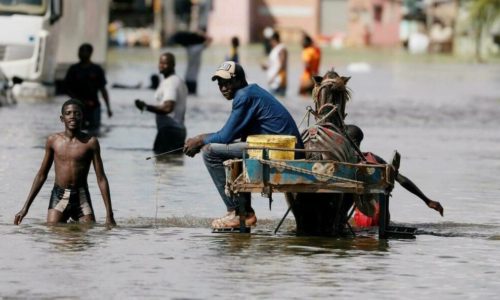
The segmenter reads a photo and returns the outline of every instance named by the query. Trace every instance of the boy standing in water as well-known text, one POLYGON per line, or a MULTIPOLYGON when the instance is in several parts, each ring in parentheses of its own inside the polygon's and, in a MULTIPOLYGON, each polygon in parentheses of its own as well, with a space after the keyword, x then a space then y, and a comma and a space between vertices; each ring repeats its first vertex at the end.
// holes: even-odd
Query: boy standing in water
POLYGON ((50 199, 47 217, 47 223, 51 225, 62 222, 67 222, 70 217, 74 220, 85 223, 95 223, 95 218, 88 189, 87 179, 91 163, 93 164, 99 186, 104 202, 106 210, 106 225, 116 225, 113 215, 108 181, 105 174, 100 154, 100 147, 97 138, 83 133, 81 129, 83 106, 81 102, 71 98, 62 105, 60 120, 64 123, 65 131, 48 136, 45 148, 45 154, 40 168, 35 178, 25 203, 20 212, 15 215, 14 224, 19 225, 28 212, 30 206, 46 180, 53 162, 55 166, 55 183, 50 199))

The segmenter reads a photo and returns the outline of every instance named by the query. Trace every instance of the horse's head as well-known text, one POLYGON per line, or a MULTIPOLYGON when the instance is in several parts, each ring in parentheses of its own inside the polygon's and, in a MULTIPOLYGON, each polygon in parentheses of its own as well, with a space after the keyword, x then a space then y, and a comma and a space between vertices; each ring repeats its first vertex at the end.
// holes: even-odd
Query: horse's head
POLYGON ((314 76, 313 78, 315 85, 313 91, 313 99, 315 102, 315 108, 317 115, 320 119, 324 118, 335 106, 338 113, 333 113, 323 121, 328 122, 338 125, 344 119, 346 115, 345 113, 346 103, 350 98, 351 95, 349 90, 346 85, 350 78, 348 77, 341 76, 332 69, 323 76, 314 76), (342 120, 338 120, 339 115, 342 120))

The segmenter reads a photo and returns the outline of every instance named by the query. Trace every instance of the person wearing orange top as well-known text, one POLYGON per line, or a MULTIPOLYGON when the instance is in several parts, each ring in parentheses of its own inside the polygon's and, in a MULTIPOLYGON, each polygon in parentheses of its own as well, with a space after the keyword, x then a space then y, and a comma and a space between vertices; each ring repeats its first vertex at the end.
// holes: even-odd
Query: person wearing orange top
POLYGON ((302 54, 302 60, 304 63, 304 70, 300 79, 299 94, 302 95, 310 95, 314 87, 314 83, 312 77, 317 75, 319 72, 319 68, 321 56, 321 51, 318 47, 313 44, 311 37, 306 34, 304 34, 302 42, 303 49, 302 54))

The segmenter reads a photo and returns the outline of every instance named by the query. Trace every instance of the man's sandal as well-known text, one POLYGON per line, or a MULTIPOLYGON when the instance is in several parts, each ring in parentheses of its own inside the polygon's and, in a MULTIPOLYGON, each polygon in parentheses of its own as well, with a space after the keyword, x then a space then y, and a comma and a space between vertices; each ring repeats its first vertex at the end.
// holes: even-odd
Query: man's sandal
MULTIPOLYGON (((236 215, 232 217, 225 217, 218 219, 214 220, 212 223, 212 228, 216 229, 227 228, 236 228, 240 226, 240 219, 238 215, 236 215)), ((257 221, 256 214, 249 215, 251 216, 246 217, 245 224, 248 227, 252 227, 256 225, 257 221)))

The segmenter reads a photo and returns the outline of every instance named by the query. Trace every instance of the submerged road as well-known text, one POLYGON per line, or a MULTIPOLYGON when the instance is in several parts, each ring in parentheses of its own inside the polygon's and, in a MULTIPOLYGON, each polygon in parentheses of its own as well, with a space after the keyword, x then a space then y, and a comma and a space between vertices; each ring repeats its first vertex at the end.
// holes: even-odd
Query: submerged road
MULTIPOLYGON (((135 98, 152 101, 153 91, 144 88, 137 90, 109 89, 114 115, 110 120, 103 114, 103 133, 100 139, 105 170, 109 179, 117 227, 109 231, 100 225, 89 228, 73 225, 50 228, 44 225, 53 176, 52 172, 21 226, 12 226, 13 218, 24 202, 43 155, 45 139, 49 134, 64 129, 59 120, 60 107, 66 98, 61 96, 42 102, 19 101, 17 105, 0 107, 0 232, 2 239, 0 246, 0 298, 214 298, 226 299, 244 295, 250 298, 348 298, 421 299, 430 297, 444 299, 496 297, 499 290, 497 253, 500 241, 500 184, 500 95, 498 87, 500 66, 420 60, 398 62, 365 58, 371 70, 355 68, 345 55, 338 59, 334 52, 322 59, 322 72, 335 65, 340 75, 351 76, 352 101, 347 106, 347 122, 359 125, 366 133, 362 148, 389 159, 396 148, 402 155, 400 171, 414 181, 430 198, 441 202, 446 211, 443 218, 401 187, 396 186, 391 201, 392 221, 418 227, 421 234, 414 240, 379 241, 372 232, 354 239, 301 238, 293 236, 293 219, 290 215, 279 236, 270 234, 287 208, 282 196, 277 194, 271 212, 266 198, 253 195, 259 223, 253 236, 210 234, 210 219, 224 214, 224 208, 199 156, 192 158, 174 155, 162 163, 148 160, 156 130, 153 115, 140 112, 132 105, 135 98)), ((221 128, 232 105, 220 95, 216 84, 210 81, 211 74, 223 58, 225 49, 213 47, 204 52, 198 96, 189 98, 186 119, 189 136, 221 128)), ((107 72, 109 87, 113 83, 148 85, 149 76, 156 71, 157 52, 146 49, 123 49, 110 51, 107 72)), ((286 97, 281 99, 299 124, 311 99, 296 96, 301 67, 297 50, 290 52, 290 88, 286 97)), ((241 58, 249 80, 265 86, 264 74, 259 67, 262 56, 259 49, 242 49, 241 58)), ((92 170, 88 182, 98 222, 104 222, 104 208, 92 170)), ((173 48, 178 60, 178 74, 184 76, 185 54, 181 48, 173 48)))

